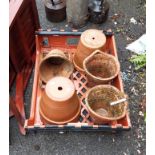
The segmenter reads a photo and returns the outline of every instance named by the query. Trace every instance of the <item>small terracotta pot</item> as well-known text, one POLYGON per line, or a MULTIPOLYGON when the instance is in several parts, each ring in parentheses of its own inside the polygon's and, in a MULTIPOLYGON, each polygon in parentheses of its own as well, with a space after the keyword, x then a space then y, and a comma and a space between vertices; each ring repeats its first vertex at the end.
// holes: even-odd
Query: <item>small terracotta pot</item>
POLYGON ((120 65, 118 60, 113 56, 109 54, 103 52, 99 50, 97 50, 94 52, 85 59, 83 63, 84 69, 87 76, 89 82, 96 85, 97 84, 105 84, 114 79, 118 74, 120 70, 120 65))
POLYGON ((40 105, 40 114, 41 118, 44 123, 53 124, 65 124, 69 122, 71 122, 77 119, 80 113, 80 103, 77 96, 74 85, 70 79, 63 77, 56 77, 54 78, 53 78, 47 83, 44 91, 43 91, 41 100, 40 105))
POLYGON ((80 36, 80 40, 77 47, 77 50, 74 55, 73 61, 74 65, 78 71, 84 72, 83 66, 83 62, 85 58, 91 54, 93 52, 98 49, 103 50, 104 46, 106 42, 106 38, 102 31, 93 29, 89 29, 82 33, 81 38, 80 36))
POLYGON ((63 76, 69 78, 72 73, 73 73, 74 67, 70 60, 67 58, 63 52, 63 51, 57 49, 53 49, 55 50, 50 51, 41 61, 39 68, 39 72, 40 78, 44 83, 46 83, 52 78, 56 76, 63 76))
POLYGON ((101 124, 106 123, 112 121, 118 120, 124 117, 125 117, 127 109, 127 102, 122 102, 122 103, 111 106, 110 103, 126 97, 126 95, 120 91, 115 87, 110 85, 99 85, 92 88, 87 92, 86 97, 86 105, 90 114, 90 115, 96 124, 101 124))

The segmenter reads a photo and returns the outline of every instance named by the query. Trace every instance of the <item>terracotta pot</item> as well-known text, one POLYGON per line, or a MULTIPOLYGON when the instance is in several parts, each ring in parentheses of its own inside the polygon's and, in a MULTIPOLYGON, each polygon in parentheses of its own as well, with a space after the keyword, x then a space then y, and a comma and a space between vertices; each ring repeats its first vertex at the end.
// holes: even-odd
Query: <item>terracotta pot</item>
POLYGON ((65 55, 62 50, 55 49, 53 50, 46 55, 42 60, 40 64, 39 69, 40 78, 43 82, 47 83, 50 79, 56 76, 63 76, 69 78, 71 74, 72 74, 74 69, 73 65, 65 55))
POLYGON ((101 124, 106 123, 110 121, 113 121, 118 120, 124 117, 125 117, 127 109, 127 102, 122 102, 122 103, 111 106, 110 104, 111 102, 119 100, 126 97, 126 95, 120 91, 115 87, 110 85, 99 85, 92 88, 87 92, 86 97, 86 105, 90 114, 90 115, 96 124, 101 124))
POLYGON ((96 85, 97 84, 105 84, 109 82, 115 78, 118 74, 120 70, 120 65, 118 60, 113 56, 109 54, 103 52, 99 50, 97 50, 94 52, 85 59, 83 63, 84 69, 87 76, 89 82, 96 85))
POLYGON ((67 78, 63 77, 56 77, 52 79, 46 84, 45 90, 43 91, 41 100, 40 105, 40 114, 41 118, 44 123, 53 124, 64 124, 70 122, 71 122, 77 119, 80 113, 80 103, 77 96, 74 85, 72 82, 72 81, 67 78))
POLYGON ((83 62, 85 58, 91 54, 93 52, 98 49, 104 50, 103 49, 106 42, 106 38, 102 31, 93 29, 89 29, 82 33, 81 38, 80 36, 80 40, 77 47, 77 50, 74 55, 73 61, 74 65, 78 71, 84 72, 83 66, 83 62))

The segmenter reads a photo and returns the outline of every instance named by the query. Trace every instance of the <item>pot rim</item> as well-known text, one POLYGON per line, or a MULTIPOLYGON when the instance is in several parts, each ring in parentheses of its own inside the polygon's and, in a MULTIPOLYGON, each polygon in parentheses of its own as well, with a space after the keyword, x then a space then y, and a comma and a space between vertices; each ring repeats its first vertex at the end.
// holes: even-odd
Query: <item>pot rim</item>
POLYGON ((73 59, 73 63, 76 69, 82 73, 85 73, 85 70, 77 65, 74 59, 75 58, 75 54, 74 53, 73 59))
POLYGON ((61 1, 61 3, 60 4, 56 4, 53 6, 51 2, 47 0, 42 1, 44 2, 45 7, 47 7, 49 9, 56 11, 61 9, 66 8, 66 0, 65 1, 61 1))
MULTIPOLYGON (((112 58, 115 62, 117 67, 116 66, 117 70, 116 68, 116 73, 112 76, 108 78, 106 78, 98 77, 89 72, 86 66, 87 61, 91 58, 88 56, 88 57, 84 59, 83 64, 84 69, 86 74, 95 79, 96 80, 105 81, 109 81, 113 79, 118 76, 118 75, 120 71, 120 64, 118 60, 117 60, 115 56, 114 58, 114 56, 101 51, 102 53, 103 54, 107 56, 112 58)), ((101 50, 97 50, 93 52, 99 51, 101 50)))
MULTIPOLYGON (((77 103, 79 104, 79 107, 78 107, 77 113, 71 118, 65 121, 61 121, 59 122, 59 121, 55 121, 50 119, 45 116, 45 114, 42 111, 40 107, 40 102, 39 102, 39 110, 41 117, 43 117, 43 119, 45 120, 48 125, 48 123, 51 123, 51 124, 58 124, 58 125, 61 125, 61 124, 66 124, 66 123, 72 122, 73 120, 75 120, 79 115, 81 110, 81 105, 80 102, 77 103), (48 123, 47 123, 48 122, 48 123)), ((41 100, 40 100, 41 101, 41 100)))
POLYGON ((124 117, 126 114, 128 102, 127 101, 123 103, 126 105, 124 106, 124 110, 121 116, 115 117, 105 117, 98 114, 91 108, 88 102, 88 97, 90 92, 98 87, 106 87, 107 88, 108 87, 116 90, 117 91, 121 91, 119 89, 111 85, 98 85, 94 87, 91 88, 91 90, 90 88, 86 94, 86 99, 85 97, 86 105, 87 107, 90 113, 91 113, 101 120, 105 120, 110 121, 118 120, 124 117))

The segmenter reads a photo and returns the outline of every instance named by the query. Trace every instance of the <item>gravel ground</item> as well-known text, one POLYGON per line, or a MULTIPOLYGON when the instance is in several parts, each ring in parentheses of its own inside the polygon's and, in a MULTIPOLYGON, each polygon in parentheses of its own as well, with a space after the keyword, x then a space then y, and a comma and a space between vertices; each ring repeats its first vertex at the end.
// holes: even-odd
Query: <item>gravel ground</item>
MULTIPOLYGON (((89 23, 83 28, 80 30, 82 31, 88 28, 108 29, 111 28, 115 33, 119 59, 121 63, 121 67, 122 75, 124 83, 125 91, 128 95, 130 99, 130 111, 132 127, 131 131, 127 132, 123 132, 118 134, 104 133, 103 132, 97 133, 82 132, 78 133, 74 132, 69 132, 62 134, 55 132, 44 132, 30 133, 23 137, 19 132, 17 123, 15 118, 10 119, 10 155, 57 155, 81 155, 85 154, 92 155, 146 155, 146 150, 145 143, 146 145, 145 126, 144 118, 143 114, 145 101, 145 68, 138 71, 135 70, 133 64, 129 63, 129 58, 134 54, 124 49, 126 45, 131 42, 139 38, 143 34, 145 33, 145 7, 144 0, 109 0, 110 6, 109 18, 107 22, 101 25, 96 25, 89 23), (132 17, 138 22, 135 24, 129 22, 132 17)), ((39 13, 40 21, 42 28, 63 28, 68 29, 66 21, 58 24, 52 23, 46 20, 45 15, 43 3, 41 0, 36 0, 39 13)), ((29 110, 31 98, 32 91, 33 77, 33 73, 29 82, 28 87, 25 93, 25 104, 27 118, 29 115, 29 110)))

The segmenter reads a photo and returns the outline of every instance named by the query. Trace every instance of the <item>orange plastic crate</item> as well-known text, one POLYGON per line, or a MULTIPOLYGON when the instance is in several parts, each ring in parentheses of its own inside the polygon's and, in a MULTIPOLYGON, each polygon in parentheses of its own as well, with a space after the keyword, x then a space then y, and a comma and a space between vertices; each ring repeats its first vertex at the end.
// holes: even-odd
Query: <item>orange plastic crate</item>
MULTIPOLYGON (((41 92, 44 88, 44 84, 41 83, 39 79, 38 69, 40 61, 44 54, 47 54, 47 51, 50 51, 51 49, 55 49, 55 48, 63 50, 70 60, 72 60, 73 55, 76 50, 77 45, 81 32, 69 32, 49 31, 40 31, 36 32, 36 55, 35 70, 33 88, 31 106, 29 119, 26 120, 25 125, 25 129, 29 131, 30 130, 44 130, 75 131, 126 131, 130 129, 131 127, 129 112, 127 112, 125 117, 122 119, 117 121, 113 121, 107 124, 100 125, 94 124, 85 105, 85 95, 88 89, 87 84, 87 79, 85 75, 80 73, 76 70, 74 72, 72 78, 71 78, 74 83, 75 86, 80 100, 81 106, 81 114, 78 121, 76 122, 70 123, 63 125, 51 125, 43 124, 43 123, 40 118, 39 109, 39 104, 41 96, 41 92)), ((117 57, 117 53, 115 41, 114 36, 112 32, 105 32, 107 38, 106 45, 107 52, 117 57)), ((120 75, 119 75, 110 83, 119 89, 123 92, 123 85, 122 80, 120 75)))

